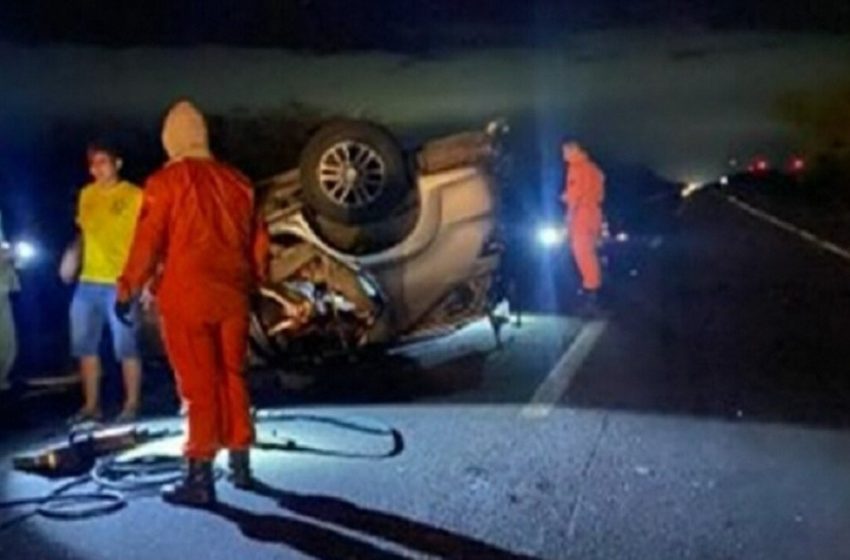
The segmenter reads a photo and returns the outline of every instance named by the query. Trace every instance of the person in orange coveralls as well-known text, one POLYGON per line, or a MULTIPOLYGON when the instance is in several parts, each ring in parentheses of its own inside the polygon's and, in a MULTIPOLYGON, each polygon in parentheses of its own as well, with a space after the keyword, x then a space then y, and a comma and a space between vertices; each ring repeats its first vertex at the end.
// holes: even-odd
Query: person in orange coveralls
POLYGON ((565 185, 561 199, 567 206, 568 211, 567 220, 568 235, 573 255, 581 276, 584 301, 584 313, 595 314, 598 310, 598 293, 602 284, 601 269, 597 252, 597 246, 602 230, 603 213, 602 209, 605 187, 605 176, 596 164, 592 161, 587 153, 577 142, 567 142, 562 147, 562 156, 567 167, 565 185))
POLYGON ((246 357, 251 296, 264 276, 268 242, 267 233, 255 216, 253 190, 248 180, 234 168, 215 160, 209 150, 207 128, 203 115, 188 101, 179 101, 169 111, 164 122, 161 140, 170 160, 147 180, 139 222, 126 266, 118 282, 117 316, 128 318, 132 303, 161 266, 156 292, 167 354, 174 370, 180 396, 188 409, 188 437, 183 451, 188 463, 184 480, 163 489, 162 496, 170 504, 202 506, 216 502, 212 463, 219 449, 228 449, 232 480, 237 487, 248 488, 252 482, 249 457, 254 432, 243 368, 246 357))

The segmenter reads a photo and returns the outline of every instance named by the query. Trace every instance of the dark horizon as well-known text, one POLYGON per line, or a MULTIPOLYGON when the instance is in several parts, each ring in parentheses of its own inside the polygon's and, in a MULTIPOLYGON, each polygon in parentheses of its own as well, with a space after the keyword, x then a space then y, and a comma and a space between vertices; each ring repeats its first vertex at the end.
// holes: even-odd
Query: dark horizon
POLYGON ((123 48, 138 46, 186 46, 209 44, 334 52, 353 50, 383 50, 405 52, 426 52, 431 49, 470 46, 507 46, 545 44, 569 32, 629 27, 661 27, 672 30, 703 29, 715 31, 776 31, 850 33, 850 3, 842 0, 819 0, 812 2, 777 2, 769 0, 633 0, 626 5, 616 0, 567 2, 555 0, 489 3, 443 0, 412 0, 408 2, 385 2, 370 0, 300 0, 289 2, 262 0, 247 3, 230 0, 131 3, 120 5, 104 0, 59 3, 49 0, 9 2, 0 21, 0 41, 27 44, 65 43, 123 48))

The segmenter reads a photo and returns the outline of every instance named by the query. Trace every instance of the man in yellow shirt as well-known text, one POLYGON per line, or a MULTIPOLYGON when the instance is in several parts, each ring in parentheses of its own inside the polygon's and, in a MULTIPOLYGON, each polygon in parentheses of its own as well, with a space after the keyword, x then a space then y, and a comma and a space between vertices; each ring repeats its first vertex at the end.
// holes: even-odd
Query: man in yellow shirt
MULTIPOLYGON (((111 334, 115 356, 121 363, 125 389, 125 402, 118 421, 133 421, 139 408, 142 369, 138 346, 137 320, 128 325, 119 320, 114 313, 117 279, 121 273, 129 253, 142 200, 141 189, 120 178, 122 161, 115 149, 102 145, 93 145, 88 148, 88 163, 93 182, 84 187, 79 197, 76 221, 81 233, 80 238, 82 254, 79 281, 70 308, 72 353, 80 362, 84 401, 83 408, 71 419, 73 423, 99 420, 101 416, 99 393, 102 368, 99 356, 99 348, 104 329, 107 325, 111 334)), ((63 280, 73 282, 73 272, 63 268, 63 280)))

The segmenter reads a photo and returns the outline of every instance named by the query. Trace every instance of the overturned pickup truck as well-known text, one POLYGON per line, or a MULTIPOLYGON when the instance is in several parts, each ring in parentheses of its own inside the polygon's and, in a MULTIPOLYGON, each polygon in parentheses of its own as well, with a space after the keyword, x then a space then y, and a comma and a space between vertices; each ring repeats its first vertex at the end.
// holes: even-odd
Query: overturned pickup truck
POLYGON ((273 242, 269 279, 252 319, 251 345, 254 357, 267 362, 319 361, 326 357, 401 344, 420 338, 445 334, 478 319, 490 317, 496 336, 504 319, 494 311, 505 296, 500 275, 502 245, 498 237, 497 208, 499 191, 494 170, 504 125, 495 121, 482 131, 466 132, 429 142, 415 150, 405 151, 388 131, 370 122, 345 120, 328 123, 313 135, 302 152, 299 167, 258 184, 262 210, 273 242))

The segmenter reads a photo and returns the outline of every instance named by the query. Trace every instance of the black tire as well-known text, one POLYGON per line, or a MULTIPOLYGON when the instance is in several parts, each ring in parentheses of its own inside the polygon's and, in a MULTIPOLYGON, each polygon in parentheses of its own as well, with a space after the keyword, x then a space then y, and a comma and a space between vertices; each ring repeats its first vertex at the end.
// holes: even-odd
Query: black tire
POLYGON ((300 176, 305 202, 317 213, 330 220, 350 225, 369 223, 386 218, 406 197, 412 188, 412 183, 404 155, 400 146, 388 131, 372 123, 352 120, 342 120, 329 123, 318 130, 311 138, 302 152, 300 164, 300 176))

